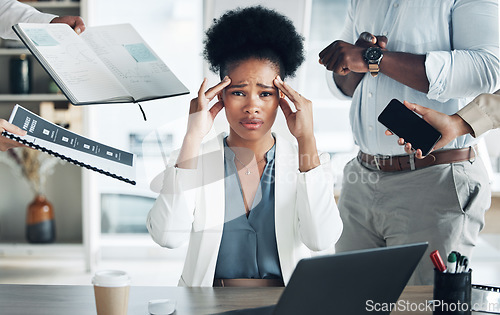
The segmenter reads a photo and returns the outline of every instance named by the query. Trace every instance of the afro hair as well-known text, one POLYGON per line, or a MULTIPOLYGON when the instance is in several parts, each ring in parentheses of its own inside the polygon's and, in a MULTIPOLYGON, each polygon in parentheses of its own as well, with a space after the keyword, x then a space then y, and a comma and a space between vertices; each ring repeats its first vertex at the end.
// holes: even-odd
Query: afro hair
POLYGON ((252 57, 260 59, 267 59, 279 67, 279 74, 284 78, 292 76, 304 60, 304 50, 303 43, 304 39, 296 30, 291 20, 276 11, 260 6, 240 8, 226 12, 218 19, 214 19, 213 25, 207 30, 203 55, 210 65, 210 69, 222 77, 228 72, 230 66, 252 57))

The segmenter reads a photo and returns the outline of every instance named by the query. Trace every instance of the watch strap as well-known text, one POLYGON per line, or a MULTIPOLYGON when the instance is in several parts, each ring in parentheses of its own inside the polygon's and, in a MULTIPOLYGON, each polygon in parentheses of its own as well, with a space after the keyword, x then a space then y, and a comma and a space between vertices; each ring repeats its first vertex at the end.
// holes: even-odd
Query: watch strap
POLYGON ((376 77, 378 75, 380 68, 379 70, 379 66, 378 63, 369 63, 368 66, 369 71, 373 77, 376 77))

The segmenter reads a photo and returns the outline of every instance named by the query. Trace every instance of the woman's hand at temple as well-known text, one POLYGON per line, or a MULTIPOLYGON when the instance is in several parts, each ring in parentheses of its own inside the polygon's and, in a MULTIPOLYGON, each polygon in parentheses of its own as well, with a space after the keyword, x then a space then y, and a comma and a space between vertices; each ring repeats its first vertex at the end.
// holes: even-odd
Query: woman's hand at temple
POLYGON ((274 81, 274 83, 278 89, 294 103, 296 109, 295 113, 288 102, 285 98, 280 98, 279 105, 283 112, 286 119, 287 125, 292 135, 297 139, 299 150, 299 170, 302 172, 306 172, 320 165, 320 162, 317 151, 313 128, 313 121, 312 102, 304 97, 293 89, 278 76, 274 81))
POLYGON ((296 109, 295 113, 288 102, 285 98, 280 98, 279 104, 284 114, 289 129, 293 136, 298 140, 308 138, 312 140, 314 139, 313 126, 312 102, 304 97, 293 89, 278 76, 274 81, 277 88, 292 101, 296 109))
POLYGON ((177 161, 176 165, 178 168, 191 169, 195 169, 197 166, 197 159, 200 145, 204 137, 208 134, 212 127, 216 116, 221 111, 224 106, 222 100, 218 100, 213 106, 209 107, 210 101, 232 82, 227 75, 219 84, 206 90, 207 83, 207 79, 205 78, 199 89, 197 97, 191 100, 189 114, 187 130, 177 161))
POLYGON ((207 79, 205 78, 198 92, 198 97, 191 100, 189 114, 187 131, 186 136, 204 139, 212 127, 214 120, 217 115, 223 108, 223 102, 220 100, 216 102, 213 106, 209 107, 210 101, 222 91, 226 87, 230 84, 231 80, 226 76, 222 81, 213 87, 212 87, 205 92, 207 84, 207 79))

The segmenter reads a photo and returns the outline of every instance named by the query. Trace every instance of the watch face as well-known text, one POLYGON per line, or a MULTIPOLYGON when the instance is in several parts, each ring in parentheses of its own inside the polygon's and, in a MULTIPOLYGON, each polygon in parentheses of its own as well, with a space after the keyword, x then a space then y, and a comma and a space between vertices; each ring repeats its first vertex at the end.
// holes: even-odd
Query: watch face
POLYGON ((365 53, 365 58, 369 61, 376 61, 381 58, 382 54, 382 52, 380 48, 377 48, 371 47, 367 49, 365 53))

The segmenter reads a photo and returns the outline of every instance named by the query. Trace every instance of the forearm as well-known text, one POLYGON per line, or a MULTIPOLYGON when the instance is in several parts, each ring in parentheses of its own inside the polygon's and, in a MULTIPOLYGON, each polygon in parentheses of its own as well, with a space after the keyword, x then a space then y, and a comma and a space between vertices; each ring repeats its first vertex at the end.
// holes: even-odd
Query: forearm
POLYGON ((397 81, 407 86, 423 93, 427 93, 429 89, 429 84, 426 73, 425 66, 425 55, 418 55, 407 53, 385 51, 382 59, 380 63, 380 72, 397 81))
POLYGON ((306 172, 310 170, 315 168, 320 165, 320 160, 317 152, 316 141, 313 135, 308 137, 305 137, 297 139, 298 143, 299 163, 299 168, 300 172, 306 172))
MULTIPOLYGON (((380 72, 395 80, 420 92, 427 93, 429 89, 429 84, 426 73, 425 64, 425 55, 417 55, 408 53, 384 51, 384 55, 380 63, 380 72)), ((334 73, 334 81, 339 88, 345 95, 352 96, 360 81, 362 80, 366 73, 359 73, 350 71, 351 72, 344 76, 334 73)))
POLYGON ((355 90, 364 76, 366 74, 364 73, 360 73, 350 72, 350 73, 344 76, 334 73, 333 72, 333 76, 335 83, 342 92, 344 94, 348 96, 353 96, 355 90))
POLYGON ((186 169, 195 169, 197 168, 199 152, 201 143, 203 138, 196 137, 188 134, 185 135, 176 164, 176 167, 186 169))
POLYGON ((457 113, 458 114, 451 115, 451 118, 453 122, 453 124, 457 137, 460 136, 468 134, 474 135, 475 137, 473 128, 457 113))

